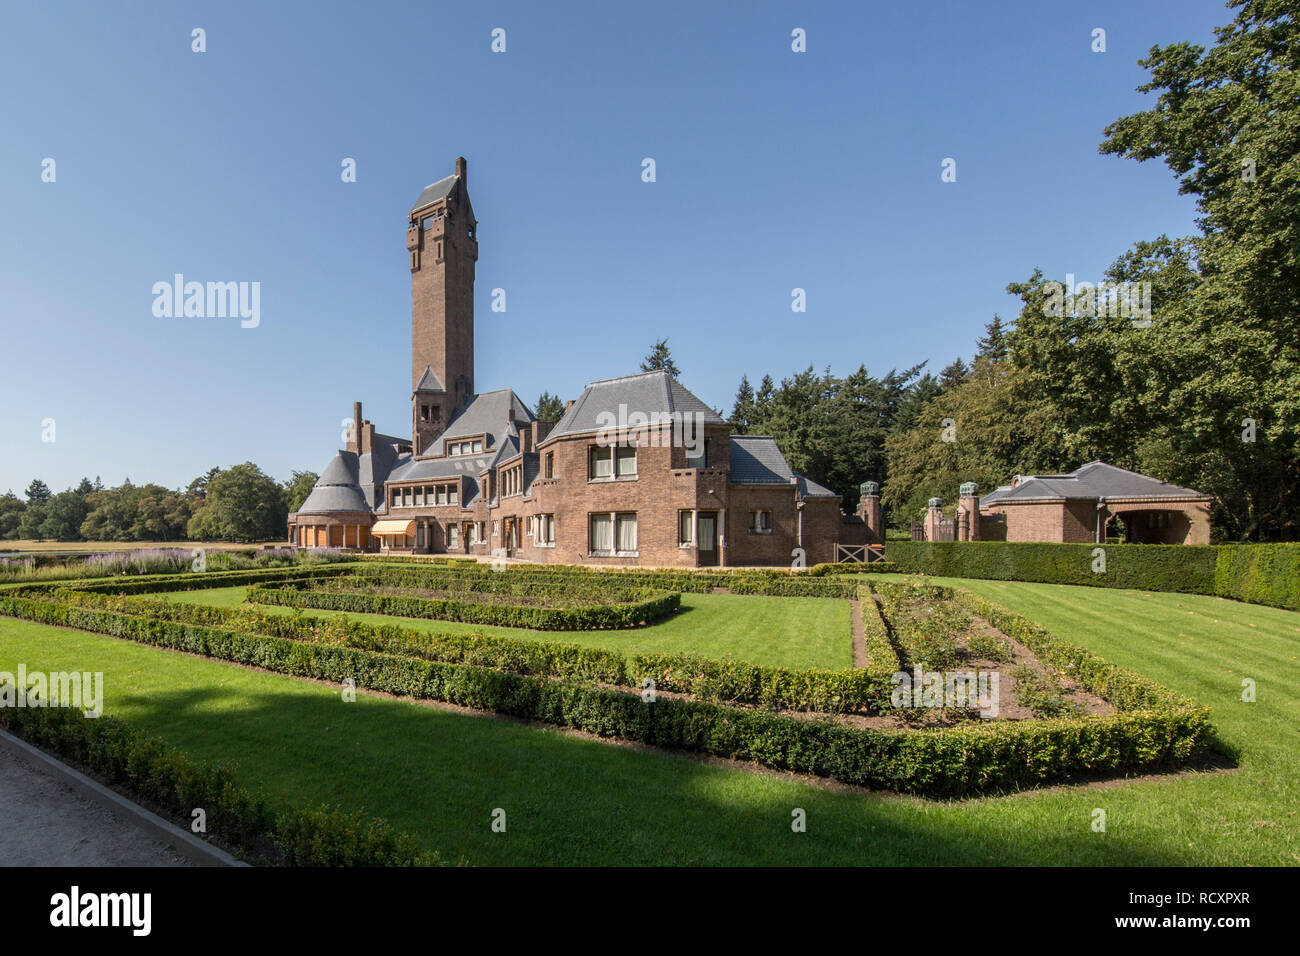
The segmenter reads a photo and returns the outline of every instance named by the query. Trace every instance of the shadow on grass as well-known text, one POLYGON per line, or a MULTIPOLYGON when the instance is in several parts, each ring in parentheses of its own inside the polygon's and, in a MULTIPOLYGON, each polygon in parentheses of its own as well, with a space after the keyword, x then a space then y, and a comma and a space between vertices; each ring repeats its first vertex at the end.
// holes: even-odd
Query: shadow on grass
POLYGON ((1183 862, 1173 850, 1155 844, 1160 834, 1136 834, 1132 841, 1100 840, 1090 831, 1088 810, 1098 798, 1079 791, 1067 814, 1056 791, 1051 801, 987 798, 959 803, 937 803, 834 786, 817 786, 788 775, 738 769, 683 755, 622 746, 506 720, 362 694, 351 704, 327 687, 275 675, 256 675, 258 687, 242 681, 148 695, 118 695, 110 711, 196 756, 232 765, 242 784, 275 804, 334 804, 380 816, 450 859, 479 864, 1027 865, 1032 864, 1176 865, 1183 862), (795 808, 806 811, 807 832, 791 832, 795 808), (492 813, 506 811, 507 833, 492 832, 492 813))

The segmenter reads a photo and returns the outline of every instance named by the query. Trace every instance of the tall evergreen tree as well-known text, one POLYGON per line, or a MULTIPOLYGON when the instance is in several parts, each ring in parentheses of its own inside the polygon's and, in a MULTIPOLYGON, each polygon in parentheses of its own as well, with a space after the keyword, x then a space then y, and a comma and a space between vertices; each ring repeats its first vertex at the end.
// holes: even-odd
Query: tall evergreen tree
POLYGON ((645 372, 659 370, 667 371, 674 378, 679 377, 680 371, 673 359, 667 338, 656 340, 651 350, 641 364, 641 371, 645 372))
POLYGON ((564 408, 563 402, 558 395, 554 395, 544 390, 536 401, 535 413, 538 420, 546 422, 556 422, 563 416, 564 408))
POLYGON ((738 388, 731 415, 728 420, 732 427, 734 432, 738 434, 747 434, 755 422, 757 415, 754 391, 748 380, 747 375, 742 375, 742 379, 738 388))

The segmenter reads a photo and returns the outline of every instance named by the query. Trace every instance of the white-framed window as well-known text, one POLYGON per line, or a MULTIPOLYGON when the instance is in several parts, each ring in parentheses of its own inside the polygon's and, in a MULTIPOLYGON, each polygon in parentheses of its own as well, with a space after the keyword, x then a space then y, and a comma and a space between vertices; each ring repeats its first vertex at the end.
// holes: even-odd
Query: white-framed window
POLYGON ((394 508, 400 507, 401 494, 399 489, 393 489, 391 493, 391 507, 394 508))
POLYGON ((589 480, 608 480, 616 478, 634 478, 637 474, 637 449, 633 446, 609 446, 591 445, 589 451, 589 480))
POLYGON ((594 445, 589 448, 589 480, 598 480, 611 478, 613 474, 612 447, 605 447, 594 445))
POLYGON ((458 485, 447 486, 447 504, 454 505, 458 504, 458 485))
POLYGON ((591 554, 608 554, 629 555, 637 553, 637 518, 635 513, 591 513, 589 521, 589 543, 591 554))
POLYGON ((448 524, 446 530, 447 545, 448 549, 459 549, 460 545, 460 537, 459 528, 454 524, 448 524))
POLYGON ((615 523, 615 542, 617 553, 635 553, 637 549, 637 522, 636 513, 616 514, 615 523))
POLYGON ((492 525, 492 537, 495 538, 499 537, 499 520, 493 520, 492 525))
POLYGON ((477 524, 476 543, 484 543, 487 541, 486 534, 486 522, 478 522, 477 524))
POLYGON ((615 450, 615 477, 634 477, 637 473, 637 463, 636 448, 629 446, 617 446, 615 450))
POLYGON ((694 512, 687 510, 679 510, 678 529, 678 542, 679 546, 690 546, 694 541, 694 512))
POLYGON ((447 486, 439 485, 436 491, 436 505, 447 505, 447 486))
POLYGON ((595 553, 611 553, 613 549, 613 515, 607 514, 591 514, 590 519, 590 552, 595 553))
POLYGON ((555 543, 555 518, 553 514, 545 514, 537 516, 537 542, 538 546, 549 547, 553 547, 555 543))
POLYGON ((754 534, 770 534, 772 531, 771 516, 771 510, 755 510, 749 512, 749 533, 754 534))
POLYGON ((468 523, 466 530, 466 546, 469 547, 478 544, 477 523, 468 523))

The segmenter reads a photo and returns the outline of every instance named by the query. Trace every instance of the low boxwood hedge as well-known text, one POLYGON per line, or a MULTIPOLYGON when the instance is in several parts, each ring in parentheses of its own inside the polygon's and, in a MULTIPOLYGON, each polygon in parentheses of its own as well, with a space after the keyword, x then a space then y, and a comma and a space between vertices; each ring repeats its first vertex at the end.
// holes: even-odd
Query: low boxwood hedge
POLYGON ((1122 712, 1102 717, 982 723, 935 731, 881 730, 851 727, 825 719, 807 719, 701 701, 661 697, 650 703, 633 693, 471 666, 444 663, 356 649, 238 633, 214 627, 159 620, 43 600, 0 595, 0 613, 55 625, 85 629, 288 674, 338 683, 351 679, 357 686, 383 692, 436 700, 660 746, 757 762, 776 769, 827 776, 848 783, 935 796, 956 796, 1021 788, 1086 776, 1102 776, 1183 766, 1198 754, 1212 731, 1205 707, 1177 705, 1173 694, 1147 694, 1152 710, 1126 710, 1131 700, 1114 701, 1122 712))
MULTIPOLYGON (((888 680, 898 667, 860 671, 801 670, 768 667, 686 654, 627 654, 580 645, 483 634, 431 633, 393 625, 376 625, 343 617, 332 619, 270 613, 251 606, 227 608, 62 590, 54 593, 54 599, 72 606, 107 610, 155 619, 206 625, 292 640, 341 644, 351 647, 444 662, 468 664, 525 674, 638 688, 647 677, 660 689, 712 700, 799 711, 881 713, 889 707, 888 680)), ((884 657, 872 654, 873 662, 884 657)))
POLYGON ((247 600, 252 603, 441 620, 545 630, 627 629, 656 621, 680 610, 680 593, 634 589, 626 603, 556 608, 483 603, 461 600, 291 587, 252 586, 247 593, 247 600))
POLYGON ((412 838, 394 833, 385 821, 328 807, 308 808, 291 807, 277 812, 239 786, 228 768, 198 761, 114 717, 86 718, 77 708, 5 708, 0 708, 0 727, 103 778, 111 785, 129 790, 134 795, 188 821, 194 809, 204 809, 207 832, 246 859, 271 865, 324 866, 432 865, 438 862, 436 854, 420 850, 412 838))
POLYGON ((497 572, 484 565, 469 567, 416 567, 408 564, 397 567, 367 567, 358 574, 384 585, 415 587, 445 587, 449 586, 507 588, 512 582, 538 589, 548 587, 643 587, 687 593, 709 593, 717 588, 740 594, 850 598, 857 592, 854 582, 812 577, 807 573, 788 570, 683 570, 599 569, 562 565, 518 565, 497 572))

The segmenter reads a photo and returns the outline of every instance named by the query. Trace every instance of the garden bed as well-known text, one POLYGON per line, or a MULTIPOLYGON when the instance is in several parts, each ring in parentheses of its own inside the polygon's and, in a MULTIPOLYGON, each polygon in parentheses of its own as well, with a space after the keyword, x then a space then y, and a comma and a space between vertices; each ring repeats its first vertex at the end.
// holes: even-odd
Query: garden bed
MULTIPOLYGON (((827 776, 845 783, 939 796, 992 792, 1065 781, 1180 768, 1195 760, 1212 734, 1207 710, 1137 675, 1126 672, 994 605, 946 588, 882 598, 881 605, 913 599, 934 602, 936 610, 905 608, 893 615, 904 631, 924 617, 971 614, 965 646, 996 635, 980 634, 976 616, 1010 640, 1037 658, 1042 673, 1058 672, 1112 708, 1111 712, 1040 719, 957 720, 950 726, 916 728, 887 703, 897 669, 919 653, 915 639, 890 637, 891 625, 876 614, 872 588, 863 587, 869 667, 850 671, 796 671, 679 655, 626 655, 569 645, 470 635, 433 635, 343 621, 321 628, 322 622, 261 613, 255 608, 217 608, 149 601, 68 588, 29 596, 0 595, 0 612, 49 624, 78 628, 297 676, 329 681, 351 680, 363 688, 501 713, 629 741, 758 763, 770 768, 827 776), (662 693, 645 696, 642 685, 649 678, 662 693)), ((328 595, 298 581, 266 591, 328 595)))

